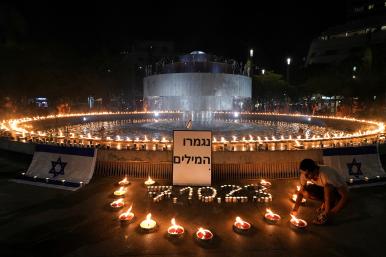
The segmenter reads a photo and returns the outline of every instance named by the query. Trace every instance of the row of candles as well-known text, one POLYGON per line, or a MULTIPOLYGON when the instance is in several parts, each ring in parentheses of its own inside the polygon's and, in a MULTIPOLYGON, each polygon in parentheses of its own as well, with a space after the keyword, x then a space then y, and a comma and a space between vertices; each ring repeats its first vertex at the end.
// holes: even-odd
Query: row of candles
MULTIPOLYGON (((153 232, 157 227, 157 223, 152 217, 150 212, 143 221, 139 225, 142 230, 146 232, 153 232)), ((233 225, 233 229, 237 232, 248 232, 251 227, 251 223, 244 220, 237 216, 233 225)), ((168 227, 167 232, 169 236, 181 236, 184 234, 185 230, 181 225, 177 224, 174 217, 171 221, 171 226, 168 227)), ((213 233, 208 229, 200 228, 196 231, 195 236, 196 238, 204 241, 213 239, 213 233)), ((266 209, 266 213, 263 215, 266 221, 271 224, 277 224, 281 220, 281 216, 273 212, 269 209, 266 209)), ((132 205, 128 210, 119 215, 119 220, 122 222, 127 222, 129 223, 133 221, 135 215, 132 211, 132 205)), ((290 223, 296 228, 301 229, 307 227, 307 222, 292 215, 291 216, 290 223)), ((110 204, 114 208, 121 208, 125 205, 122 199, 119 199, 110 204)))
MULTIPOLYGON (((220 143, 224 144, 229 142, 282 142, 293 141, 298 142, 299 140, 310 141, 314 141, 342 139, 347 139, 364 138, 370 136, 376 136, 385 131, 385 123, 367 120, 360 120, 352 118, 347 118, 323 116, 308 116, 293 114, 262 113, 243 113, 247 115, 261 115, 278 116, 301 117, 326 119, 348 121, 366 124, 369 125, 375 125, 376 128, 349 134, 345 133, 331 135, 328 133, 322 137, 318 137, 302 138, 300 134, 296 138, 288 137, 288 140, 281 135, 280 139, 274 137, 270 138, 264 138, 264 139, 257 137, 255 139, 250 136, 249 139, 244 138, 238 141, 234 136, 231 141, 228 141, 222 137, 221 140, 213 139, 213 143, 220 143)), ((20 137, 25 139, 27 135, 32 136, 46 137, 47 135, 43 133, 35 133, 29 129, 33 126, 25 123, 41 120, 81 116, 88 117, 86 116, 111 115, 144 114, 151 114, 147 112, 121 112, 117 113, 107 112, 103 113, 81 113, 75 114, 53 115, 42 117, 25 118, 9 120, 3 120, 0 124, 0 130, 11 131, 21 135, 20 137), (23 124, 23 127, 19 126, 23 124)), ((86 139, 95 140, 101 140, 98 138, 89 135, 82 138, 86 139)), ((153 139, 152 142, 170 142, 164 138, 163 140, 153 139)), ((65 138, 64 134, 60 132, 54 137, 59 138, 65 138)), ((112 141, 125 141, 119 136, 115 139, 108 139, 112 141)), ((143 140, 138 139, 137 142, 147 142, 151 140, 146 138, 143 140)), ((180 113, 178 112, 164 112, 167 113, 180 113)), ((74 134, 73 138, 75 138, 74 134)))

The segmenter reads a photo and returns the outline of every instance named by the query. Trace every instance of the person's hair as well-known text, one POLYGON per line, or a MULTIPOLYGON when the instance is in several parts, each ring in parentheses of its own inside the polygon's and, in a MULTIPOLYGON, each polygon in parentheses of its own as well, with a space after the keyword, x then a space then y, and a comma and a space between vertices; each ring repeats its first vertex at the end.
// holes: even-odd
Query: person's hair
POLYGON ((318 166, 317 165, 312 159, 305 159, 301 161, 300 166, 300 170, 312 172, 316 170, 318 166))

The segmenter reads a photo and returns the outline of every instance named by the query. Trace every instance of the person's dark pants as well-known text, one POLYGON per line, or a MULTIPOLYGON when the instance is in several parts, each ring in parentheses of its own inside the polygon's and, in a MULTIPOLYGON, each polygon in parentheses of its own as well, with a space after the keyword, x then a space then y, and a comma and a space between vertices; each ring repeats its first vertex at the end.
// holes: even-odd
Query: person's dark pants
MULTIPOLYGON (((324 202, 324 187, 319 186, 314 184, 309 184, 311 185, 306 185, 304 188, 305 193, 306 191, 306 198, 312 199, 313 200, 317 200, 323 202, 324 202)), ((330 201, 330 208, 332 208, 337 204, 341 197, 337 189, 335 187, 331 190, 330 201)))

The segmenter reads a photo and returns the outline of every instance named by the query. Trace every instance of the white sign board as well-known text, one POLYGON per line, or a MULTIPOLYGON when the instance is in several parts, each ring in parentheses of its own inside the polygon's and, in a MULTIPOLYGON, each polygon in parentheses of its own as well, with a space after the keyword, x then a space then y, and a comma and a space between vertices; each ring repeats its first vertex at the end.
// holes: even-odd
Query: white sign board
POLYGON ((211 185, 211 170, 212 156, 211 152, 212 148, 212 131, 175 130, 173 136, 174 140, 173 153, 173 185, 211 185))

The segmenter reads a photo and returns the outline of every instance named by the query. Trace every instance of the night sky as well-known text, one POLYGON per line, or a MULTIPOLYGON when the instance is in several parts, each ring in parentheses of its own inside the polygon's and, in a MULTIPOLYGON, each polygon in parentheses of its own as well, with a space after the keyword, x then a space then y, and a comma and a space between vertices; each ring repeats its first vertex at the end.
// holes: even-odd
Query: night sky
POLYGON ((66 1, 52 1, 48 2, 28 1, 10 1, 1 5, 2 8, 10 8, 21 14, 23 18, 23 40, 36 44, 59 43, 77 51, 93 52, 102 49, 118 52, 123 49, 127 49, 131 42, 138 39, 161 40, 168 40, 175 41, 178 52, 189 52, 193 50, 200 50, 241 60, 245 59, 249 48, 254 47, 257 64, 275 68, 279 68, 284 61, 285 56, 290 55, 300 62, 306 55, 311 40, 330 26, 343 23, 346 19, 345 1, 318 0, 310 1, 232 1, 228 4, 223 1, 148 1, 133 1, 95 1, 86 3, 66 1))

